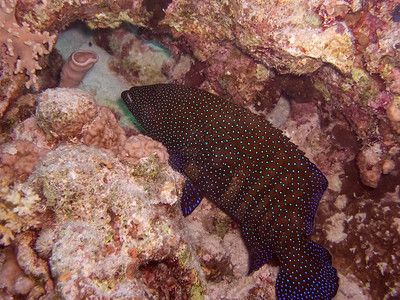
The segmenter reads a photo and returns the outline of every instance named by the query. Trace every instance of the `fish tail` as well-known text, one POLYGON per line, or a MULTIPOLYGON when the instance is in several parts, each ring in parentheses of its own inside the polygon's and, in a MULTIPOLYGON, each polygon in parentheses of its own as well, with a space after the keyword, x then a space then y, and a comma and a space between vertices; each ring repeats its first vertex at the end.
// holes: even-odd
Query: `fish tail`
POLYGON ((278 256, 280 263, 280 269, 276 284, 277 299, 319 299, 323 300, 328 299, 332 299, 336 294, 338 287, 338 278, 336 274, 336 269, 332 267, 331 256, 328 251, 316 243, 306 238, 302 238, 300 242, 296 242, 292 247, 290 242, 286 244, 280 243, 280 250, 278 256))

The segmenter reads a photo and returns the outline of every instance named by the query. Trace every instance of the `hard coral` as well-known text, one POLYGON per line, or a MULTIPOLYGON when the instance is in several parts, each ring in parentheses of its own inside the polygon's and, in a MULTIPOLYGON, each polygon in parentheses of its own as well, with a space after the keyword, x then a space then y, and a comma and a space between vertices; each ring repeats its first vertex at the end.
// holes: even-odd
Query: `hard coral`
POLYGON ((42 213, 43 211, 44 204, 39 196, 29 185, 23 184, 15 184, 10 186, 3 183, 0 190, 0 215, 1 219, 0 228, 0 245, 9 245, 11 241, 15 238, 15 234, 34 228, 37 228, 41 222, 38 218, 38 213, 42 213))
POLYGON ((119 155, 119 159, 127 161, 134 164, 138 164, 141 158, 149 156, 153 154, 157 155, 158 158, 161 163, 167 162, 168 158, 168 154, 165 147, 161 143, 157 142, 146 136, 140 134, 138 135, 129 137, 126 142, 120 150, 119 155))
POLYGON ((36 110, 36 117, 39 125, 47 134, 52 136, 55 138, 67 138, 78 137, 81 133, 84 126, 94 120, 97 113, 97 105, 92 95, 87 92, 77 89, 57 88, 55 89, 48 89, 42 93, 39 99, 39 104, 36 110))
POLYGON ((139 85, 152 84, 166 82, 169 80, 164 72, 166 68, 171 65, 176 65, 169 53, 163 49, 153 46, 155 45, 140 39, 134 34, 124 29, 119 29, 113 32, 107 32, 107 46, 113 54, 109 64, 110 69, 125 77, 126 80, 132 85, 139 85))
POLYGON ((34 281, 25 275, 23 271, 18 264, 15 252, 13 247, 9 246, 4 248, 1 254, 2 254, 4 261, 0 268, 0 287, 1 291, 0 296, 3 299, 10 297, 10 300, 13 296, 22 295, 27 295, 34 286, 34 281))
POLYGON ((38 294, 43 295, 45 289, 47 293, 53 289, 53 282, 50 276, 50 273, 48 261, 43 259, 39 258, 37 254, 32 247, 32 245, 37 235, 36 233, 31 231, 32 232, 25 232, 18 235, 15 241, 16 255, 17 260, 19 265, 23 270, 25 274, 31 278, 33 277, 35 280, 35 287, 28 295, 28 299, 38 299, 38 296, 34 297, 33 296, 38 294))
POLYGON ((258 94, 264 89, 265 81, 272 77, 272 71, 261 64, 255 63, 253 59, 233 46, 228 44, 220 49, 213 57, 209 59, 210 66, 206 69, 206 73, 213 88, 222 95, 227 94, 231 96, 234 103, 247 103, 254 102, 258 94))
MULTIPOLYGON (((141 135, 140 136, 132 137, 127 141, 125 131, 120 127, 116 118, 112 111, 105 107, 99 107, 91 94, 78 89, 60 88, 49 89, 42 93, 39 98, 39 104, 36 110, 36 119, 38 124, 46 134, 54 139, 61 140, 65 140, 76 143, 80 141, 84 144, 97 147, 111 150, 121 158, 136 164, 140 158, 156 153, 161 162, 166 162, 168 159, 168 154, 161 144, 141 135)), ((24 124, 30 128, 37 123, 32 120, 27 120, 24 124)), ((26 132, 19 125, 15 135, 21 136, 21 132, 26 132)), ((31 141, 34 137, 23 135, 31 141)))
POLYGON ((388 106, 386 110, 386 113, 388 118, 391 122, 392 127, 399 135, 400 133, 400 98, 398 95, 397 100, 397 104, 396 101, 392 101, 388 106))
POLYGON ((0 250, 0 299, 11 299, 25 297, 22 299, 37 299, 45 294, 45 290, 48 292, 52 290, 53 286, 47 262, 38 258, 37 256, 30 246, 35 235, 34 233, 23 233, 16 239, 12 246, 8 246, 0 250))
POLYGON ((380 148, 379 144, 375 144, 369 147, 365 147, 358 155, 357 160, 357 165, 360 171, 360 175, 362 183, 369 187, 376 188, 381 177, 382 173, 382 152, 380 148))
POLYGON ((87 145, 92 145, 100 148, 104 148, 116 151, 125 143, 126 139, 125 133, 123 129, 119 126, 114 114, 109 109, 105 107, 101 107, 98 114, 92 123, 88 124, 88 126, 83 134, 82 142, 87 145))
POLYGON ((52 145, 48 143, 45 132, 43 131, 37 123, 37 119, 34 115, 16 126, 13 130, 10 136, 13 140, 22 140, 30 142, 40 148, 48 149, 52 147, 52 145))
POLYGON ((7 141, 10 133, 13 129, 16 124, 18 124, 33 115, 35 110, 37 99, 37 94, 27 94, 20 97, 8 107, 8 110, 0 121, 0 132, 1 138, 0 143, 6 141, 7 141))
POLYGON ((280 1, 278 6, 275 1, 244 0, 236 1, 234 5, 213 0, 192 2, 185 0, 178 0, 172 2, 166 10, 166 16, 162 23, 167 24, 177 32, 187 38, 193 49, 194 54, 199 60, 204 61, 212 57, 224 42, 234 40, 235 45, 239 47, 250 56, 271 68, 275 68, 282 73, 304 74, 313 72, 325 62, 333 64, 344 73, 348 73, 351 69, 354 59, 354 53, 353 38, 346 24, 342 22, 338 22, 325 27, 321 26, 320 16, 314 13, 313 1, 294 0, 289 2, 280 1))
POLYGON ((37 123, 47 135, 55 139, 62 139, 74 142, 80 141, 87 145, 91 145, 112 150, 116 152, 125 143, 126 139, 125 132, 119 125, 112 111, 105 107, 101 107, 97 106, 94 97, 89 93, 79 89, 65 88, 57 88, 55 89, 48 89, 39 96, 39 104, 36 110, 37 123))
POLYGON ((30 26, 26 22, 22 22, 22 26, 18 24, 15 18, 15 0, 5 0, 0 2, 0 45, 6 45, 8 52, 6 59, 7 72, 10 74, 13 72, 18 73, 22 73, 25 69, 25 73, 29 76, 29 80, 25 84, 28 89, 33 85, 38 89, 37 79, 35 74, 36 70, 42 69, 38 63, 39 55, 48 54, 51 50, 55 42, 56 37, 55 35, 51 35, 46 31, 42 33, 40 32, 31 32, 30 26))
POLYGON ((166 204, 159 201, 166 186, 174 185, 176 175, 170 170, 156 181, 149 179, 147 174, 130 176, 129 169, 106 151, 81 145, 60 146, 46 155, 28 180, 29 183, 40 189, 46 198, 48 209, 54 212, 56 223, 55 231, 44 237, 47 241, 35 242, 41 249, 44 243, 44 255, 51 254, 50 261, 52 275, 56 281, 56 289, 63 298, 96 298, 100 297, 113 298, 143 298, 147 295, 160 295, 179 289, 183 297, 191 298, 200 284, 197 270, 193 264, 190 251, 180 227, 180 215, 171 213, 171 205, 177 201, 177 194, 166 204), (156 282, 149 280, 154 274, 152 266, 159 264, 167 265, 169 271, 165 274, 157 273, 161 280, 156 282), (143 175, 142 183, 134 179, 143 175), (149 188, 156 192, 149 194, 149 188), (152 187, 145 186, 150 182, 152 187))
POLYGON ((15 140, 15 141, 8 143, 0 145, 0 178, 7 178, 11 182, 15 180, 24 181, 30 175, 39 159, 47 152, 47 149, 37 147, 32 143, 28 141, 22 140, 15 140))

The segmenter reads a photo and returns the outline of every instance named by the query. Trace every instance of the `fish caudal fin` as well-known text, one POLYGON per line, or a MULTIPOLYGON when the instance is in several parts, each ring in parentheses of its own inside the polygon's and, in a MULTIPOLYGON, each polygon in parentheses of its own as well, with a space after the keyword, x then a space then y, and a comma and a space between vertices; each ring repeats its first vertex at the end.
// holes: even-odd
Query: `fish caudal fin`
POLYGON ((300 243, 296 243, 293 247, 289 246, 282 248, 279 252, 283 254, 278 256, 280 263, 280 268, 276 284, 277 299, 309 299, 328 300, 333 298, 336 294, 338 287, 338 278, 336 274, 336 269, 331 266, 331 257, 328 251, 319 245, 309 239, 303 238, 300 243))

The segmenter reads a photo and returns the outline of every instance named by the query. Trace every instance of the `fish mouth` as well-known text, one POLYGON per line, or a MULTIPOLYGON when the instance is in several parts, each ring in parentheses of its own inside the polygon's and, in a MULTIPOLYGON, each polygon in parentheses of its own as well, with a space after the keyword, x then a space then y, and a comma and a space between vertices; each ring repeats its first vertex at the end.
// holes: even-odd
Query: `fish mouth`
POLYGON ((129 90, 126 90, 121 93, 121 97, 125 103, 130 102, 132 102, 132 99, 129 93, 129 90))

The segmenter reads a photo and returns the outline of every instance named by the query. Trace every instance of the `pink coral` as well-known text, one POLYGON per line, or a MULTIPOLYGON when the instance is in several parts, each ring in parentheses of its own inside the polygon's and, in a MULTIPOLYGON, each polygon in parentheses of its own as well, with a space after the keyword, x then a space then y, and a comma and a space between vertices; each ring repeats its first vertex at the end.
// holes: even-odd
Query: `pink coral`
POLYGON ((28 294, 34 285, 33 280, 26 276, 19 266, 17 261, 15 252, 13 248, 10 246, 5 248, 2 252, 4 262, 0 268, 0 289, 4 291, 0 294, 3 300, 5 296, 9 297, 19 295, 17 294, 24 295, 28 294))
POLYGON ((71 54, 68 59, 65 63, 62 69, 61 73, 61 77, 59 86, 61 87, 74 88, 78 86, 86 74, 94 65, 98 60, 98 56, 96 52, 92 51, 76 51, 71 54))
POLYGON ((43 294, 43 289, 48 292, 53 289, 53 282, 50 275, 50 271, 49 266, 47 261, 39 258, 35 251, 32 249, 32 245, 37 235, 33 232, 26 232, 19 234, 16 240, 16 254, 17 262, 24 272, 27 275, 35 278, 40 285, 35 285, 36 291, 32 290, 29 294, 30 297, 39 291, 36 290, 42 290, 43 294))
POLYGON ((392 128, 398 133, 400 134, 400 106, 398 103, 397 105, 395 101, 392 101, 387 107, 386 112, 387 116, 391 123, 392 128))
POLYGON ((8 50, 8 55, 6 59, 6 63, 8 66, 8 72, 22 73, 25 69, 25 73, 29 76, 29 80, 25 84, 28 89, 33 85, 38 89, 37 78, 35 74, 36 70, 40 70, 41 68, 38 63, 39 56, 49 53, 53 47, 56 39, 56 35, 51 35, 46 31, 42 33, 40 32, 31 32, 30 26, 26 22, 22 22, 22 26, 18 24, 15 18, 15 0, 6 0, 0 2, 0 44, 5 44, 8 50))
POLYGON ((84 144, 89 145, 93 145, 100 148, 104 148, 112 150, 116 150, 124 144, 126 140, 125 132, 119 125, 113 113, 107 108, 101 107, 97 116, 88 126, 83 136, 82 140, 84 144))
POLYGON ((168 160, 168 154, 165 147, 159 142, 155 141, 150 138, 140 134, 141 135, 133 136, 129 137, 126 142, 121 149, 119 154, 119 158, 135 164, 139 163, 140 158, 149 156, 153 154, 157 155, 159 161, 163 163, 168 160))
POLYGON ((380 148, 379 144, 375 144, 369 147, 366 147, 358 154, 357 159, 357 165, 359 169, 362 183, 368 186, 373 188, 377 188, 380 179, 382 174, 382 152, 380 148))
MULTIPOLYGON (((42 93, 39 99, 39 104, 36 110, 36 122, 43 131, 54 138, 62 140, 66 139, 73 142, 82 142, 84 144, 112 150, 116 155, 118 152, 121 158, 136 164, 141 157, 148 156, 155 153, 161 162, 166 162, 169 157, 164 147, 159 143, 141 135, 132 137, 128 141, 125 132, 119 125, 114 113, 109 109, 105 107, 99 107, 91 94, 78 89, 60 88, 49 89, 42 93)), ((15 136, 26 136, 27 139, 31 140, 35 138, 23 133, 25 126, 20 125, 15 132, 15 136)), ((35 122, 31 119, 26 125, 30 128, 34 128, 35 122)))
POLYGON ((36 117, 33 116, 20 123, 14 128, 12 133, 10 137, 14 140, 23 140, 28 141, 34 144, 38 147, 43 148, 51 148, 52 145, 47 142, 46 136, 42 129, 38 125, 36 117))
POLYGON ((10 180, 20 180, 24 181, 32 172, 35 166, 38 161, 47 151, 47 149, 37 147, 32 143, 28 141, 21 140, 17 140, 10 143, 7 143, 0 146, 0 177, 7 178, 10 180))

